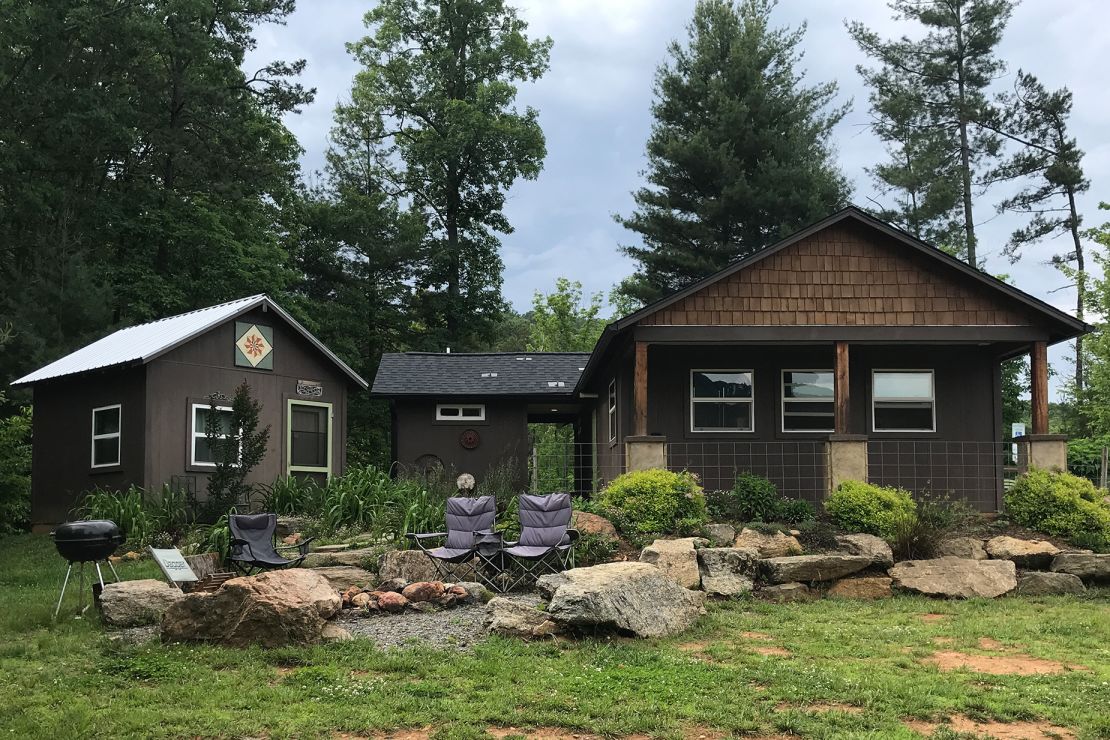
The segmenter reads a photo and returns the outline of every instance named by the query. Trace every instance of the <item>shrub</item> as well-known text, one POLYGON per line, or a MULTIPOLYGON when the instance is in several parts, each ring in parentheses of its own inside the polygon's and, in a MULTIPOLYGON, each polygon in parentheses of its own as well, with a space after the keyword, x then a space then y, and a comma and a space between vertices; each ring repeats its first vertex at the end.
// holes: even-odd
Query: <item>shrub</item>
POLYGON ((109 519, 121 527, 129 543, 135 545, 165 545, 178 543, 193 523, 191 498, 185 492, 165 485, 155 494, 133 485, 125 491, 116 491, 97 488, 84 494, 76 511, 79 517, 89 519, 109 519))
POLYGON ((803 547, 806 552, 812 552, 836 550, 839 546, 836 536, 837 532, 831 524, 825 521, 812 519, 800 522, 795 526, 799 534, 796 538, 803 547))
POLYGON ((895 538, 899 519, 916 514, 916 505, 909 492, 899 488, 878 486, 858 481, 845 481, 825 500, 824 507, 834 523, 843 529, 876 535, 889 539, 895 538))
POLYGON ((1079 537, 1088 541, 1103 538, 1110 539, 1110 508, 1102 500, 1102 494, 1089 480, 1065 472, 1055 473, 1039 469, 1032 469, 1015 481, 1005 495, 1005 504, 1008 515, 1019 524, 1048 534, 1070 538, 1079 537))
POLYGON ((596 533, 592 534, 582 534, 575 547, 575 561, 577 567, 586 567, 611 561, 618 548, 618 540, 608 535, 596 533))
POLYGON ((795 525, 813 520, 816 514, 814 506, 810 503, 802 499, 782 498, 780 503, 777 515, 777 520, 788 524, 795 525))
POLYGON ((679 473, 662 469, 652 469, 622 474, 613 480, 600 494, 599 505, 602 511, 622 534, 629 536, 652 534, 688 534, 699 530, 706 520, 705 498, 695 476, 687 471, 679 473))
MULTIPOLYGON (((0 533, 25 529, 29 523, 31 475, 31 441, 32 419, 30 407, 23 407, 15 414, 0 421, 0 533)), ((0 393, 0 404, 4 401, 4 396, 0 393)))
POLYGON ((935 557, 937 548, 945 530, 937 526, 936 522, 931 516, 923 516, 918 513, 901 513, 894 518, 893 531, 890 541, 895 560, 905 560, 928 559, 935 557))
POLYGON ((783 522, 791 524, 812 519, 815 513, 813 507, 804 500, 785 498, 781 496, 775 484, 765 477, 746 471, 738 475, 731 490, 713 492, 707 495, 708 510, 714 518, 735 522, 783 522))

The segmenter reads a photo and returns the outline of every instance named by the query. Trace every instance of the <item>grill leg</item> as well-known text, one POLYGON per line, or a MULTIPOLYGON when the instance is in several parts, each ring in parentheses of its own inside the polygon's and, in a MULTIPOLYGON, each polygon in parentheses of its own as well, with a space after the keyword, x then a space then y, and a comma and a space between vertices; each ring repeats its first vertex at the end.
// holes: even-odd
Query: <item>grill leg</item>
POLYGON ((79 565, 79 598, 77 618, 79 618, 85 611, 84 601, 85 595, 84 586, 85 564, 83 561, 79 565))
POLYGON ((70 562, 67 569, 63 584, 54 615, 54 618, 57 619, 71 573, 74 564, 70 562))
POLYGON ((111 561, 112 560, 106 560, 107 563, 117 583, 120 582, 120 579, 111 561))
POLYGON ((99 582, 102 590, 103 590, 105 584, 104 583, 103 577, 99 561, 95 561, 94 564, 99 582))

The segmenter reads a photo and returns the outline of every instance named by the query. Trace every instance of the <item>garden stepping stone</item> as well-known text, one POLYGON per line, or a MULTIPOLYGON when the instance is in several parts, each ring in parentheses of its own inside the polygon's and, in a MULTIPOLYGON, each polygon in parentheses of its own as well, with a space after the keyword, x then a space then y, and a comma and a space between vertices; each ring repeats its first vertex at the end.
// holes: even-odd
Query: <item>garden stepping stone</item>
POLYGON ((872 557, 860 555, 819 554, 769 558, 760 561, 760 571, 766 581, 773 584, 783 584, 791 582, 807 582, 832 581, 862 570, 872 565, 872 557))
POLYGON ((893 586, 897 589, 945 598, 994 598, 1013 591, 1017 586, 1016 566, 1009 560, 974 560, 949 556, 935 559, 903 561, 895 564, 887 573, 893 578, 893 586))
POLYGON ((1061 553, 1054 558, 1051 564, 1051 571, 1071 574, 1079 577, 1085 582, 1110 582, 1110 554, 1078 553, 1061 553))
POLYGON ((1019 574, 1018 585, 1015 593, 1024 596, 1034 596, 1076 594, 1084 593, 1086 589, 1082 581, 1078 576, 1067 573, 1031 571, 1019 574))
POLYGON ((1040 540, 1027 540, 1006 536, 998 536, 987 541, 985 549, 991 559, 1003 559, 1013 561, 1018 567, 1033 569, 1048 568, 1053 558, 1059 551, 1052 543, 1040 540))
POLYGON ((696 589, 700 584, 700 576, 695 545, 709 544, 707 540, 700 538, 682 538, 680 539, 657 539, 641 551, 640 562, 648 563, 657 567, 669 578, 682 587, 696 589))
POLYGON ((750 593, 754 586, 754 576, 757 570, 758 554, 755 550, 729 547, 698 548, 697 557, 702 589, 709 595, 728 597, 738 596, 750 593))

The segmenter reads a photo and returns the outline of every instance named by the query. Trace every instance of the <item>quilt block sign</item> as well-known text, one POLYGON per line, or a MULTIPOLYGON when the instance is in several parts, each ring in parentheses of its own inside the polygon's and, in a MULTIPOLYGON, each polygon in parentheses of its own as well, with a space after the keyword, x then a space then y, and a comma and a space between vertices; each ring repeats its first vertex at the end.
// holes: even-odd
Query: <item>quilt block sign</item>
POLYGON ((235 365, 257 369, 273 370, 273 334, 272 327, 243 322, 235 322, 235 365))

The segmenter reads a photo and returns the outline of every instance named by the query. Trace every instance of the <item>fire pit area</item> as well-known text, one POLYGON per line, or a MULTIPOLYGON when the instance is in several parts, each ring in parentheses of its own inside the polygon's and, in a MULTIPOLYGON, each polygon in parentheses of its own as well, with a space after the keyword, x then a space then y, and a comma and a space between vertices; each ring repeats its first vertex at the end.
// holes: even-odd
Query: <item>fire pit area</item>
POLYGON ((481 584, 472 582, 448 583, 441 581, 419 581, 411 583, 401 578, 394 578, 383 582, 374 589, 365 589, 354 585, 341 594, 343 607, 350 615, 367 616, 408 612, 433 612, 468 604, 481 604, 490 597, 489 591, 481 584))

